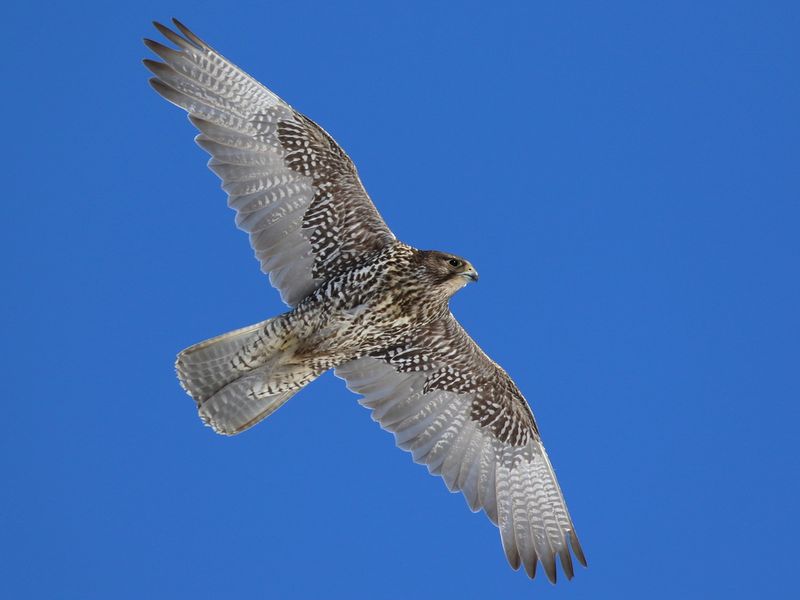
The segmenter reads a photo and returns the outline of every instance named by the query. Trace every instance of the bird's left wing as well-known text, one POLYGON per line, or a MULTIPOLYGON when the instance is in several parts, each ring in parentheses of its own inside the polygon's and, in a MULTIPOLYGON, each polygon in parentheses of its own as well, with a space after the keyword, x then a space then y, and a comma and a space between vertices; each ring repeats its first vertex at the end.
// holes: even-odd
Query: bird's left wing
POLYGON ((318 287, 321 282, 360 259, 363 254, 380 249, 395 239, 366 193, 351 160, 329 135, 311 120, 295 111, 273 93, 219 54, 180 23, 174 21, 181 35, 158 23, 155 27, 177 48, 171 48, 150 39, 144 43, 165 62, 145 60, 144 64, 156 76, 150 80, 155 90, 165 98, 188 112, 192 122, 201 132, 195 141, 212 156, 208 166, 222 179, 222 187, 228 194, 228 204, 237 211, 236 224, 250 234, 250 241, 261 266, 286 303, 293 306, 318 287))
POLYGON ((549 579, 556 582, 556 555, 567 578, 574 576, 569 545, 582 565, 586 562, 559 486, 529 407, 511 378, 483 352, 452 316, 448 315, 381 352, 349 362, 336 368, 336 375, 346 380, 349 389, 364 396, 359 402, 372 410, 372 417, 393 434, 399 447, 412 453, 414 461, 428 465, 429 472, 442 476, 451 491, 462 491, 472 511, 483 510, 499 528, 506 556, 514 570, 523 564, 529 576, 534 578, 537 562, 541 562, 549 579))

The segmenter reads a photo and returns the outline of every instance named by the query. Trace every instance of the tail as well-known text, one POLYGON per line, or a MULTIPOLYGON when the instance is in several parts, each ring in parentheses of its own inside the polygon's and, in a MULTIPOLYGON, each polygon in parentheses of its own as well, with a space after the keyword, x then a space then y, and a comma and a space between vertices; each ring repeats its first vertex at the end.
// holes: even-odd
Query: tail
POLYGON ((278 409, 305 385, 321 374, 303 365, 292 362, 293 346, 290 334, 278 317, 213 338, 187 348, 178 355, 176 369, 181 385, 196 402, 201 419, 221 435, 234 435, 252 427, 278 409))

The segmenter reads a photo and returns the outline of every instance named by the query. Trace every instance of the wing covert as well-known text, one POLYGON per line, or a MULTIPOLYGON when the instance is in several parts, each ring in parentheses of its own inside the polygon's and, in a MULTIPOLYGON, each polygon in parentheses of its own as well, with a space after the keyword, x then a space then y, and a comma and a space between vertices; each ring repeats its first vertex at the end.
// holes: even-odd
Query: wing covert
POLYGON ((287 304, 293 306, 310 293, 323 281, 359 259, 362 254, 376 250, 395 240, 368 196, 349 157, 323 129, 293 109, 270 91, 226 59, 178 22, 174 21, 181 35, 156 22, 155 27, 177 48, 171 48, 150 39, 144 43, 165 62, 145 60, 144 64, 156 76, 150 80, 154 89, 167 100, 188 111, 191 122, 200 130, 196 142, 210 154, 209 168, 221 178, 229 206, 237 211, 236 225, 250 234, 250 242, 262 268, 287 304))
POLYGON ((349 389, 363 395, 359 402, 372 410, 372 418, 394 435, 398 446, 411 453, 415 462, 426 464, 431 473, 442 476, 450 491, 461 491, 472 511, 484 510, 491 521, 499 527, 507 559, 515 570, 522 564, 531 579, 535 576, 537 563, 541 563, 549 579, 556 582, 556 555, 567 577, 572 578, 574 571, 569 547, 584 567, 586 562, 565 502, 530 409, 511 378, 480 349, 450 314, 426 329, 402 340, 395 346, 375 355, 359 358, 336 368, 336 375, 346 380, 349 389))

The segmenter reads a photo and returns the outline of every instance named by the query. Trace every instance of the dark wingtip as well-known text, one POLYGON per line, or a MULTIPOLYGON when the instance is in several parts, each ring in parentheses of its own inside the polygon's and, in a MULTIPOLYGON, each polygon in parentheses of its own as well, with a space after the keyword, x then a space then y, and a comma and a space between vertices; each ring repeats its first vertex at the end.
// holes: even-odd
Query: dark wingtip
POLYGON ((172 89, 156 77, 152 77, 148 79, 149 85, 158 93, 162 96, 166 98, 169 94, 172 89))
POLYGON ((142 63, 149 69, 152 71, 152 66, 156 65, 163 64, 148 58, 144 58, 143 60, 142 58, 142 63))
POLYGON ((541 564, 542 569, 550 582, 556 585, 557 579, 556 554, 552 552, 543 551, 542 553, 538 555, 538 559, 541 564))
POLYGON ((536 575, 537 568, 538 562, 537 558, 534 556, 532 563, 524 564, 526 573, 530 579, 534 579, 536 575))
POLYGON ((563 572, 568 580, 572 580, 574 576, 574 569, 569 549, 565 545, 559 553, 559 556, 563 572))
POLYGON ((588 565, 583 551, 577 536, 575 532, 572 529, 570 532, 570 543, 572 547, 573 552, 575 556, 581 565, 586 568, 588 565))
POLYGON ((163 35, 168 38, 170 35, 175 35, 175 33, 166 26, 161 23, 157 21, 152 21, 153 26, 163 35))
POLYGON ((555 558, 548 564, 543 564, 547 577, 551 584, 555 585, 557 582, 557 572, 555 564, 555 558))
POLYGON ((172 22, 189 41, 194 44, 199 48, 203 48, 207 45, 196 35, 187 27, 176 18, 172 17, 172 22))
POLYGON ((190 47, 197 48, 196 44, 190 40, 183 37, 168 27, 157 21, 153 21, 154 27, 168 40, 177 46, 177 47, 185 49, 190 47))
POLYGON ((143 65, 154 75, 158 78, 163 81, 164 76, 168 74, 171 70, 169 66, 164 63, 146 58, 142 60, 143 65))

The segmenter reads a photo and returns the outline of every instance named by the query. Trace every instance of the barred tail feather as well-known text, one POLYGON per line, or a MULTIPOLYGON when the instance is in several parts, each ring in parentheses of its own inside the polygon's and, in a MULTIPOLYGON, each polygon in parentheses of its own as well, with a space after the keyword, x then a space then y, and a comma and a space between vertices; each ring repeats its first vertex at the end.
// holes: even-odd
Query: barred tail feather
POLYGON ((272 414, 300 390, 300 388, 289 390, 272 395, 261 393, 266 375, 262 373, 254 373, 251 375, 243 377, 227 385, 207 400, 198 404, 199 414, 202 420, 216 432, 223 435, 235 435, 252 427, 272 414))
POLYGON ((176 369, 181 385, 196 402, 201 419, 218 433, 225 435, 234 435, 250 428, 277 410, 306 384, 319 375, 299 364, 287 365, 291 356, 284 338, 275 334, 276 328, 269 326, 271 319, 205 341, 187 348, 178 355, 176 369))

